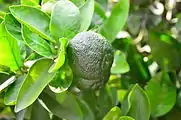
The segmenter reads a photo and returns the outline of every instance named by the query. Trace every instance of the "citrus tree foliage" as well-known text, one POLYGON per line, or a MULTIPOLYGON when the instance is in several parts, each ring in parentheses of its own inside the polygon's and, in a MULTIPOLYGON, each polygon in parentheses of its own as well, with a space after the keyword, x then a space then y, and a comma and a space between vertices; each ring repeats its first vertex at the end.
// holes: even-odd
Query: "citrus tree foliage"
POLYGON ((10 120, 14 119, 19 120, 179 120, 181 117, 181 50, 180 32, 181 34, 181 4, 179 0, 6 0, 0 0, 0 99, 0 119, 10 120))

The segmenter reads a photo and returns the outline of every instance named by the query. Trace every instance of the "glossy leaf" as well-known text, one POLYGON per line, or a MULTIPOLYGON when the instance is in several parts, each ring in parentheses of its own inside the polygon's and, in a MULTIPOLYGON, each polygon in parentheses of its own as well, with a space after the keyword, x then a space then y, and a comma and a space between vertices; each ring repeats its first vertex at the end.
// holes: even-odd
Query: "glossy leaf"
POLYGON ((63 93, 56 94, 54 95, 50 95, 46 93, 42 93, 40 96, 40 100, 41 98, 51 112, 55 115, 61 118, 72 120, 82 120, 83 118, 83 116, 80 108, 74 96, 71 94, 67 92, 63 92, 63 93))
POLYGON ((39 60, 31 67, 19 92, 17 101, 15 109, 16 113, 17 112, 27 107, 33 103, 35 101, 46 86, 53 78, 55 75, 55 73, 48 73, 48 70, 50 66, 52 63, 52 61, 47 59, 42 59, 40 60, 39 60))
POLYGON ((140 86, 136 84, 131 90, 124 101, 121 109, 122 115, 127 115, 132 117, 136 120, 149 120, 151 111, 151 108, 149 99, 147 95, 140 86))
POLYGON ((53 58, 53 54, 50 47, 49 43, 45 40, 35 33, 33 33, 30 29, 25 26, 23 26, 22 30, 23 38, 26 44, 29 47, 34 51, 39 54, 47 58, 53 58))
POLYGON ((62 67, 65 61, 65 56, 66 50, 68 39, 66 38, 60 38, 61 46, 59 52, 58 57, 56 61, 51 67, 49 70, 50 74, 52 72, 55 72, 62 67))
POLYGON ((125 116, 123 116, 118 119, 120 120, 136 120, 132 118, 133 117, 125 116))
POLYGON ((86 31, 89 27, 90 26, 94 11, 94 0, 87 0, 85 4, 83 6, 82 5, 80 9, 81 19, 81 26, 80 31, 86 31))
POLYGON ((80 27, 80 12, 78 8, 71 2, 67 0, 59 1, 58 1, 53 8, 52 15, 51 13, 50 30, 51 34, 57 39, 59 39, 61 37, 66 37, 70 38, 74 36, 79 31, 80 27))
POLYGON ((11 36, 12 34, 12 38, 13 37, 17 40, 23 42, 23 40, 21 32, 21 24, 10 14, 6 14, 5 19, 5 24, 4 22, 7 31, 11 36))
POLYGON ((113 41, 116 37, 117 35, 124 26, 126 22, 128 16, 129 8, 129 0, 120 0, 120 2, 116 4, 112 10, 110 17, 106 20, 102 28, 101 29, 101 34, 106 37, 109 41, 113 42, 113 41))
POLYGON ((111 73, 116 74, 120 74, 128 72, 130 69, 129 64, 127 63, 125 54, 123 52, 117 51, 116 53, 115 51, 114 61, 111 69, 111 73))
POLYGON ((23 76, 18 77, 14 83, 8 88, 5 94, 4 101, 5 104, 8 105, 15 105, 17 100, 18 94, 22 85, 24 81, 25 75, 21 75, 23 76))
POLYGON ((181 45, 177 40, 166 34, 164 34, 156 32, 151 32, 149 35, 149 40, 148 42, 152 50, 153 59, 158 62, 158 63, 164 71, 165 70, 176 69, 180 69, 181 67, 180 61, 181 59, 181 55, 180 53, 181 49, 181 45))
POLYGON ((50 82, 49 86, 52 91, 56 93, 60 93, 65 91, 68 90, 68 89, 72 83, 73 78, 73 74, 71 69, 68 65, 66 61, 65 64, 61 67, 59 71, 57 71, 55 78, 50 82))
POLYGON ((0 65, 8 66, 12 71, 20 70, 20 69, 23 65, 20 54, 20 51, 16 40, 10 35, 8 33, 5 28, 5 26, 3 22, 1 25, 0 23, 0 54, 1 52, 0 57, 0 65))
POLYGON ((174 107, 176 100, 176 88, 172 82, 171 83, 171 78, 170 78, 168 73, 160 72, 154 77, 150 80, 146 88, 146 91, 149 97, 151 104, 152 112, 152 116, 158 117, 156 116, 161 116, 167 113, 174 107))
POLYGON ((119 107, 113 107, 107 114, 104 118, 103 120, 119 120, 120 116, 121 116, 121 112, 119 107))
POLYGON ((50 36, 49 30, 49 26, 50 18, 44 13, 38 9, 33 7, 27 6, 22 6, 16 5, 18 6, 12 6, 9 8, 11 13, 18 21, 26 26, 36 33, 43 37, 44 38, 51 41, 51 42, 55 42, 50 36), (34 19, 37 18, 39 19, 34 19))

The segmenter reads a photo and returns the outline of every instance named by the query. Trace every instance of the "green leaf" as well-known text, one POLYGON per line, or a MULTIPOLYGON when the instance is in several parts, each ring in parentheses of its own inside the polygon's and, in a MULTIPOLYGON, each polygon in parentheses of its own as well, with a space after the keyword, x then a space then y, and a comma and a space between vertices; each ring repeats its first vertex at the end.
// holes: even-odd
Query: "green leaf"
POLYGON ((42 93, 40 96, 40 100, 41 98, 51 112, 55 115, 61 118, 67 119, 70 120, 82 120, 83 118, 83 116, 80 108, 74 96, 71 94, 67 92, 64 92, 62 93, 50 95, 46 93, 42 93))
POLYGON ((42 37, 52 42, 55 42, 55 40, 53 40, 50 36, 49 28, 50 18, 44 13, 38 9, 33 7, 27 6, 18 5, 16 6, 12 6, 9 8, 11 13, 18 21, 26 26, 36 33, 40 35, 42 37))
POLYGON ((1 11, 0 12, 0 18, 5 18, 3 17, 7 14, 5 12, 1 11))
POLYGON ((80 9, 81 19, 81 26, 80 31, 86 31, 89 27, 90 26, 94 11, 94 0, 87 0, 85 4, 83 6, 82 5, 80 9))
POLYGON ((80 99, 77 99, 77 101, 82 112, 83 116, 83 120, 95 120, 94 115, 92 111, 86 102, 80 99))
POLYGON ((124 53, 120 51, 117 51, 115 52, 114 61, 111 69, 111 73, 114 74, 122 74, 128 72, 130 69, 129 65, 126 60, 126 55, 124 53))
POLYGON ((50 120, 49 112, 44 108, 43 107, 38 101, 35 101, 32 108, 31 115, 31 119, 29 120, 50 120))
POLYGON ((69 88, 72 83, 73 78, 73 74, 71 68, 69 67, 67 62, 65 62, 65 64, 61 67, 59 71, 58 70, 54 79, 53 79, 49 85, 50 89, 54 92, 56 93, 60 93, 65 91, 69 88))
POLYGON ((39 6, 40 7, 39 5, 40 1, 41 0, 21 0, 21 5, 25 5, 37 7, 39 6))
POLYGON ((85 0, 69 0, 72 2, 77 6, 79 7, 83 5, 85 2, 85 0))
POLYGON ((95 0, 94 12, 98 15, 104 20, 108 19, 107 18, 105 14, 105 12, 101 5, 97 2, 95 0))
POLYGON ((121 114, 120 108, 118 107, 113 107, 107 114, 104 118, 103 120, 118 120, 120 118, 121 114))
POLYGON ((20 70, 23 65, 23 63, 21 59, 20 52, 17 42, 13 37, 9 35, 5 28, 5 26, 3 22, 1 25, 0 23, 0 54, 1 52, 0 57, 0 65, 8 66, 11 70, 12 71, 20 70))
POLYGON ((4 19, 1 17, 0 18, 0 25, 2 23, 4 19))
POLYGON ((2 65, 0 65, 0 73, 7 74, 8 76, 10 72, 11 74, 10 68, 6 66, 2 65))
POLYGON ((33 65, 30 69, 20 90, 15 108, 15 112, 17 112, 29 106, 30 105, 35 101, 46 86, 53 78, 55 75, 55 73, 48 73, 48 70, 50 66, 52 63, 52 61, 48 59, 43 59, 39 60, 34 64, 33 65))
POLYGON ((149 120, 150 115, 151 111, 149 99, 147 95, 143 90, 137 83, 131 90, 124 101, 123 102, 121 109, 122 115, 127 115, 132 117, 136 120, 149 120))
POLYGON ((178 69, 180 69, 181 67, 180 60, 181 62, 181 45, 177 40, 172 37, 168 35, 163 33, 151 32, 149 34, 149 40, 148 42, 152 50, 151 52, 153 56, 153 58, 160 66, 163 70, 178 69))
POLYGON ((136 120, 132 118, 133 117, 125 116, 123 116, 118 119, 120 120, 136 120))
POLYGON ((5 94, 4 101, 5 104, 8 105, 15 105, 17 100, 18 94, 22 85, 24 81, 25 75, 21 75, 23 76, 18 77, 14 83, 8 88, 5 94))
POLYGON ((6 29, 9 34, 17 40, 23 42, 23 40, 21 32, 21 24, 10 14, 6 14, 5 19, 5 23, 4 21, 5 27, 6 29))
POLYGON ((128 16, 129 8, 129 0, 120 0, 120 2, 116 4, 112 10, 110 17, 106 20, 102 28, 101 29, 101 34, 106 37, 109 41, 113 42, 113 41, 116 37, 117 35, 124 26, 126 22, 128 16))
POLYGON ((54 55, 53 54, 50 47, 49 43, 45 40, 35 33, 33 33, 30 29, 25 26, 22 27, 22 32, 24 40, 26 44, 27 45, 34 51, 39 54, 47 58, 53 58, 54 55))
POLYGON ((66 50, 68 39, 66 38, 61 38, 59 39, 61 43, 61 45, 60 50, 58 51, 60 51, 58 57, 56 61, 57 62, 53 64, 49 70, 50 74, 51 72, 55 72, 62 67, 65 61, 65 56, 66 50))
POLYGON ((51 15, 54 5, 55 7, 56 1, 52 0, 51 0, 45 3, 41 6, 41 9, 43 12, 48 14, 51 15))
POLYGON ((168 73, 160 72, 150 80, 146 88, 146 92, 148 95, 150 99, 152 111, 152 116, 156 117, 161 116, 167 113, 174 107, 176 100, 176 89, 175 85, 171 82, 171 78, 170 78, 168 73))
POLYGON ((57 39, 62 37, 66 37, 70 38, 74 36, 79 30, 81 25, 80 20, 80 12, 78 8, 71 2, 67 0, 59 1, 58 1, 53 8, 52 15, 51 13, 50 30, 51 34, 57 39))

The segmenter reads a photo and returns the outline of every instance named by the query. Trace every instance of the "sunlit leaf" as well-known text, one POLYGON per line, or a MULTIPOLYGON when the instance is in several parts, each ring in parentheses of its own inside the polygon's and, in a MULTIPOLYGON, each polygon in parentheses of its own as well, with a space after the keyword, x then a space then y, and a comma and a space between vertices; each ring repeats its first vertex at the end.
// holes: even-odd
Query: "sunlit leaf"
POLYGON ((35 101, 46 86, 53 78, 55 75, 55 73, 48 73, 48 70, 51 64, 52 64, 52 60, 46 59, 42 59, 40 60, 39 60, 31 67, 19 92, 17 101, 15 109, 16 113, 17 112, 29 106, 30 105, 35 101))
POLYGON ((25 5, 37 7, 39 6, 40 0, 21 0, 21 5, 25 5))
POLYGON ((123 116, 118 119, 120 120, 136 120, 132 118, 133 117, 125 116, 123 116))
POLYGON ((50 18, 44 13, 38 9, 33 7, 27 6, 22 6, 18 5, 16 6, 12 6, 9 8, 11 13, 18 21, 26 26, 36 33, 43 37, 44 38, 51 41, 51 42, 55 42, 55 40, 54 40, 50 37, 49 26, 50 18), (39 19, 36 19, 37 18, 39 19))
POLYGON ((128 72, 130 69, 129 64, 127 63, 125 54, 122 52, 119 51, 115 52, 115 53, 113 65, 111 69, 111 73, 115 74, 119 74, 128 72))
POLYGON ((107 114, 104 118, 103 120, 119 120, 119 119, 121 116, 121 112, 119 107, 113 107, 107 114))
POLYGON ((58 57, 56 61, 57 62, 53 64, 49 70, 50 74, 52 72, 56 72, 57 70, 61 68, 65 61, 65 56, 66 50, 68 39, 66 38, 60 38, 59 41, 60 39, 61 45, 59 52, 58 57))
POLYGON ((12 71, 20 70, 23 65, 20 54, 20 51, 16 40, 10 35, 8 33, 5 28, 5 26, 2 22, 2 24, 0 24, 0 54, 1 52, 0 57, 0 65, 8 66, 12 71))

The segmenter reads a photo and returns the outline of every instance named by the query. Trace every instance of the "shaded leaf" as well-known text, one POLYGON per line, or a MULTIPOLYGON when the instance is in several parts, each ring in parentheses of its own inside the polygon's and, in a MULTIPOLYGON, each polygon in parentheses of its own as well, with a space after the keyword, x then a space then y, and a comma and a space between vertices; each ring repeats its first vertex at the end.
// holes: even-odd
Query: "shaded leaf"
POLYGON ((25 26, 23 26, 22 31, 23 37, 26 44, 27 45, 34 51, 39 54, 47 58, 53 58, 54 55, 53 54, 50 47, 49 43, 45 41, 45 40, 35 33, 33 33, 30 29, 25 26))
POLYGON ((50 89, 54 92, 56 93, 60 93, 65 91, 69 88, 72 83, 73 78, 73 74, 71 68, 69 67, 67 62, 65 62, 65 64, 61 67, 59 71, 58 70, 54 79, 53 79, 49 85, 50 89))
POLYGON ((90 26, 94 11, 94 0, 87 0, 85 4, 83 6, 82 5, 80 9, 81 19, 81 26, 80 31, 86 31, 89 27, 90 26))
POLYGON ((27 107, 33 103, 35 101, 46 86, 53 78, 55 75, 55 73, 48 73, 48 70, 50 66, 52 63, 52 61, 47 59, 42 59, 40 60, 39 60, 31 67, 19 92, 17 101, 15 109, 16 113, 17 112, 27 107))
POLYGON ((17 40, 23 42, 23 40, 21 32, 21 24, 10 14, 6 14, 5 19, 5 24, 4 22, 7 31, 11 36, 12 34, 12 38, 13 37, 17 40))
POLYGON ((51 34, 57 39, 59 39, 61 37, 67 37, 69 38, 74 36, 79 31, 80 27, 80 12, 78 8, 71 2, 67 0, 59 1, 58 1, 53 8, 52 15, 51 13, 50 30, 51 34))
POLYGON ((172 83, 168 73, 160 72, 154 77, 150 80, 146 88, 146 93, 148 94, 151 104, 152 112, 152 116, 158 117, 156 116, 161 116, 167 113, 174 107, 176 100, 176 88, 173 83, 172 83))
POLYGON ((67 92, 63 92, 63 93, 56 94, 54 95, 50 95, 46 93, 42 93, 40 96, 40 99, 44 100, 43 101, 47 106, 52 113, 57 116, 61 118, 63 118, 71 120, 82 120, 83 118, 83 114, 82 116, 81 110, 74 96, 71 94, 67 92))
POLYGON ((95 120, 94 115, 92 111, 86 102, 80 99, 77 99, 77 101, 82 112, 83 116, 83 120, 95 120))
POLYGON ((149 36, 149 40, 148 42, 151 48, 151 52, 153 56, 153 58, 160 66, 163 70, 178 69, 180 69, 181 67, 180 61, 181 61, 180 53, 181 49, 181 45, 177 40, 166 34, 155 32, 150 32, 149 36))
POLYGON ((31 115, 31 119, 29 120, 50 120, 49 112, 44 108, 43 107, 38 101, 35 101, 32 108, 31 115))
POLYGON ((46 39, 52 41, 50 42, 55 42, 55 40, 53 40, 50 36, 49 30, 49 26, 50 18, 44 13, 38 9, 33 7, 27 6, 18 5, 16 6, 12 6, 9 8, 11 13, 18 21, 26 26, 36 33, 40 35, 42 37, 46 39))
POLYGON ((7 90, 4 97, 4 103, 7 105, 15 105, 17 100, 18 94, 22 85, 24 81, 25 75, 18 77, 16 80, 7 90))
POLYGON ((129 0, 120 0, 120 2, 116 4, 113 8, 110 16, 105 22, 102 28, 101 27, 101 31, 100 31, 102 35, 106 37, 109 41, 113 42, 113 41, 116 37, 117 35, 124 26, 126 22, 128 16, 129 8, 129 0))
POLYGON ((127 96, 121 108, 122 115, 127 115, 132 117, 136 120, 149 120, 151 111, 149 99, 145 92, 143 90, 140 86, 136 84, 131 90, 127 96))
POLYGON ((95 0, 94 8, 94 12, 98 15, 104 20, 108 19, 107 18, 105 14, 105 12, 101 5, 97 2, 95 0))

